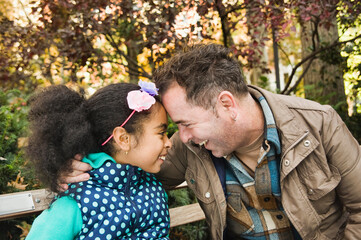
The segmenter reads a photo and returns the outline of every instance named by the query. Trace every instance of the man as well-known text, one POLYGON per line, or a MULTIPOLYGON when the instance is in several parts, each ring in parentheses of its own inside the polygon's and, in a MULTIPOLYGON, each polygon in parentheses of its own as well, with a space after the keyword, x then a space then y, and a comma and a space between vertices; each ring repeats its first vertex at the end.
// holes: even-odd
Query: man
POLYGON ((189 188, 194 191, 203 210, 213 239, 361 239, 361 150, 359 145, 335 111, 330 107, 300 98, 274 94, 253 86, 247 86, 237 61, 230 56, 230 51, 218 44, 195 45, 188 51, 174 56, 154 73, 154 79, 160 90, 163 103, 173 121, 178 125, 179 131, 172 138, 173 146, 158 176, 166 188, 171 188, 186 180, 189 188))

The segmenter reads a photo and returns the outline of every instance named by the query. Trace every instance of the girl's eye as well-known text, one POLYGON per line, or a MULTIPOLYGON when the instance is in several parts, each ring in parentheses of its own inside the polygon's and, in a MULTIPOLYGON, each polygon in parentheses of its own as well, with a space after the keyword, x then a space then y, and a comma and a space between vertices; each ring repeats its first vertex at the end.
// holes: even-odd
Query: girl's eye
POLYGON ((158 133, 162 136, 165 136, 167 132, 165 131, 158 133))

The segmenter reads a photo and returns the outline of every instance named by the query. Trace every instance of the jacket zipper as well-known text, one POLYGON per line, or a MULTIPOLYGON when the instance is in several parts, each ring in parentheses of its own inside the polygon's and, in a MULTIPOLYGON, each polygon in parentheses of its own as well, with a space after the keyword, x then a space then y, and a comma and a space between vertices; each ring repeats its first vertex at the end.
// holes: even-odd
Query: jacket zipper
POLYGON ((134 173, 135 172, 133 168, 132 169, 132 173, 127 175, 131 177, 128 178, 128 183, 126 187, 126 193, 128 197, 129 201, 130 202, 132 206, 135 211, 136 216, 135 217, 135 223, 133 228, 133 232, 132 230, 133 234, 135 229, 138 225, 137 226, 136 222, 139 218, 140 214, 139 216, 139 211, 137 206, 133 200, 132 201, 131 196, 130 189, 131 181, 133 181, 132 176, 135 176, 134 173))
MULTIPOLYGON (((292 144, 291 145, 288 149, 287 148, 282 156, 281 161, 281 165, 283 162, 284 156, 286 156, 286 154, 298 144, 306 137, 308 136, 309 132, 307 129, 306 132, 296 141, 292 144)), ((296 229, 300 235, 300 232, 298 228, 299 227, 295 225, 292 220, 290 216, 289 212, 285 206, 283 206, 284 211, 285 211, 287 216, 289 220, 296 229)))

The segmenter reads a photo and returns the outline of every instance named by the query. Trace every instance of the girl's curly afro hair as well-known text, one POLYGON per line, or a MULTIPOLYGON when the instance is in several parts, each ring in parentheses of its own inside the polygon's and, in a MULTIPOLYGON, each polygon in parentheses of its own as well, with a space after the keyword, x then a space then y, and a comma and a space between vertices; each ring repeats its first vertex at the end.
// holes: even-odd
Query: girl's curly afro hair
MULTIPOLYGON (((30 124, 30 132, 29 143, 27 149, 27 156, 34 164, 41 181, 54 192, 59 192, 58 181, 60 176, 65 173, 71 171, 71 159, 77 154, 85 155, 89 153, 99 152, 101 151, 111 155, 114 151, 110 142, 102 147, 101 143, 105 141, 112 133, 113 129, 118 126, 129 116, 132 111, 128 106, 126 98, 129 91, 140 89, 137 85, 128 83, 110 84, 99 90, 88 99, 85 99, 84 95, 70 89, 63 85, 57 85, 49 87, 36 94, 29 100, 30 106, 30 111, 28 116, 30 124)), ((142 130, 142 121, 146 119, 154 107, 149 110, 134 114, 124 127, 128 133, 138 135, 142 130)))

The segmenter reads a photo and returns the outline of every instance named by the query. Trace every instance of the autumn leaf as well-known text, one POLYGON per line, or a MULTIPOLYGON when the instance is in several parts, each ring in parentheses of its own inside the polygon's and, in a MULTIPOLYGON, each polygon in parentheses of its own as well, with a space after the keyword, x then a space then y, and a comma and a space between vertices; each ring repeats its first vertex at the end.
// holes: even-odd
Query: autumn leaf
POLYGON ((23 184, 24 180, 24 177, 21 177, 21 172, 20 170, 15 181, 12 181, 8 182, 8 186, 10 186, 20 190, 25 190, 28 185, 29 184, 23 184))

